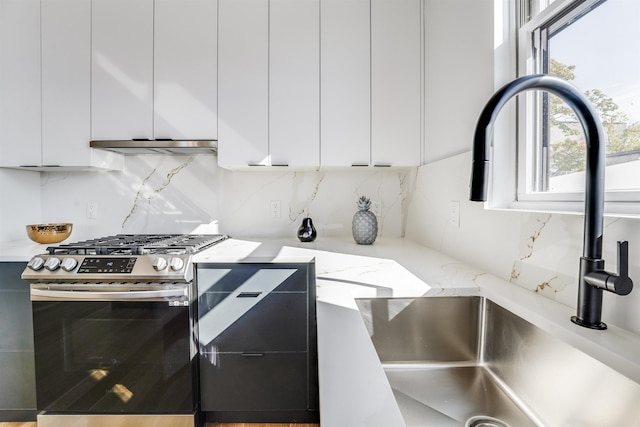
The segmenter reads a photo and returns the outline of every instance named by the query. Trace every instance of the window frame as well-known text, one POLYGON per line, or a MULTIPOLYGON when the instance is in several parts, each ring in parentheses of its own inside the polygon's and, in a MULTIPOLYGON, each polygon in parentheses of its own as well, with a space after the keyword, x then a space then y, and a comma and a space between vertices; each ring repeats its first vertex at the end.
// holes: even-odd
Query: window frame
MULTIPOLYGON (((531 138, 541 138, 539 128, 531 118, 531 111, 535 112, 537 121, 541 122, 541 114, 535 106, 547 92, 528 91, 518 96, 516 102, 508 103, 501 116, 509 116, 508 122, 498 119, 495 132, 492 167, 492 183, 488 207, 494 209, 572 213, 581 214, 584 208, 584 191, 568 192, 538 192, 542 187, 533 190, 533 173, 537 174, 537 182, 543 182, 542 169, 538 167, 527 167, 531 161, 542 162, 545 157, 531 138), (507 171, 501 165, 511 164, 511 171, 507 171), (495 161, 496 154, 500 159, 495 161)), ((549 31, 554 31, 581 16, 604 0, 556 0, 548 5, 546 0, 502 0, 503 8, 507 9, 502 17, 496 15, 496 25, 506 28, 511 48, 507 55, 496 52, 496 70, 506 66, 511 69, 510 78, 541 72, 543 39, 549 31)), ((605 215, 619 217, 640 217, 640 191, 620 191, 610 190, 605 192, 605 215)), ((496 73, 496 88, 509 81, 496 73)))

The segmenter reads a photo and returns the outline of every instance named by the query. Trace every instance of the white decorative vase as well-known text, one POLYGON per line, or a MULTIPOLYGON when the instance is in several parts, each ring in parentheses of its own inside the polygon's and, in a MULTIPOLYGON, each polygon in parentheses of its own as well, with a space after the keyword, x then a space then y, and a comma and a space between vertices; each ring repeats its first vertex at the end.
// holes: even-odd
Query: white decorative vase
POLYGON ((362 195, 358 201, 358 210, 354 215, 352 222, 352 232, 354 240, 359 244, 366 245, 370 245, 376 240, 378 229, 377 218, 374 213, 370 211, 370 207, 371 203, 369 199, 362 195))

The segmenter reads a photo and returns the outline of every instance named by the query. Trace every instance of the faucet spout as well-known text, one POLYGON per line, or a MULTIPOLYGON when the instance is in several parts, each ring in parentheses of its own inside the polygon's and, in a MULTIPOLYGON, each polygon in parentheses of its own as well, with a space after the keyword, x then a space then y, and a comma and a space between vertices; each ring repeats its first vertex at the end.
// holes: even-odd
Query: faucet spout
MULTIPOLYGON (((475 201, 486 201, 487 195, 490 154, 490 141, 492 136, 493 124, 499 112, 509 99, 524 91, 531 90, 543 90, 553 93, 565 101, 575 112, 583 128, 587 145, 584 216, 583 255, 581 259, 578 296, 577 313, 572 319, 576 324, 593 329, 606 329, 606 325, 601 320, 603 289, 615 292, 615 286, 596 286, 600 281, 591 278, 598 272, 609 275, 610 281, 604 283, 614 283, 613 277, 619 276, 604 271, 604 261, 602 257, 603 218, 604 208, 604 177, 605 159, 604 132, 598 115, 586 97, 576 88, 566 81, 557 77, 542 74, 521 77, 505 85, 492 96, 482 111, 477 123, 474 137, 470 200, 475 201)), ((627 276, 624 286, 618 286, 624 291, 616 293, 630 292, 630 280, 627 276)))

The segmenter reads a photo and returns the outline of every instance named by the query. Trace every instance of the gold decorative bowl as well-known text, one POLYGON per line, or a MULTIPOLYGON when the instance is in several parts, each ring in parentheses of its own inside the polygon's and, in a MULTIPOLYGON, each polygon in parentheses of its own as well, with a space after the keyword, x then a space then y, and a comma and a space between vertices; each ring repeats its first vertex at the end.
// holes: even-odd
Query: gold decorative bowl
POLYGON ((68 238, 72 231, 73 223, 52 223, 50 224, 37 224, 27 225, 26 228, 28 236, 32 241, 43 244, 58 243, 68 238))

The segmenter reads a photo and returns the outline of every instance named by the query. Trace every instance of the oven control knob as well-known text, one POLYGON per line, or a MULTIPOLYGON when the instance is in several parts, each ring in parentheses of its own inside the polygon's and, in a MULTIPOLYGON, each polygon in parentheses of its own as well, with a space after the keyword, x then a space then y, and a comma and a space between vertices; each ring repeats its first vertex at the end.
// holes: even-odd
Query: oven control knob
POLYGON ((44 266, 45 262, 43 258, 39 257, 35 257, 28 263, 28 267, 32 270, 37 271, 41 270, 44 266))
POLYGON ((170 262, 170 266, 173 271, 179 271, 184 267, 184 263, 183 259, 177 257, 173 257, 170 262))
POLYGON ((70 272, 74 270, 78 264, 78 262, 73 258, 66 258, 62 260, 61 267, 64 271, 70 272))
POLYGON ((168 263, 166 259, 162 257, 157 257, 152 261, 152 265, 155 270, 160 272, 167 268, 168 263))
POLYGON ((51 257, 46 261, 44 265, 47 270, 53 271, 57 270, 60 266, 61 262, 59 258, 53 257, 51 257))

